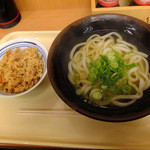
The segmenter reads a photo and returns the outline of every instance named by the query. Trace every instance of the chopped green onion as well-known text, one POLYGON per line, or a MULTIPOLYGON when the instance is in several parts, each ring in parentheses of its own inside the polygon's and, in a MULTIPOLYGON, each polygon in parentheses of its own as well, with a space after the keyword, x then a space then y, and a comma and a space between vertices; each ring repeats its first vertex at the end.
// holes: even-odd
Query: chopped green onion
POLYGON ((128 93, 130 93, 132 89, 132 87, 130 85, 126 84, 122 86, 122 91, 127 94, 128 93))
POLYGON ((103 68, 105 66, 108 61, 108 57, 104 55, 100 55, 101 57, 101 61, 103 64, 103 68))
POLYGON ((94 92, 93 92, 90 98, 90 99, 94 100, 98 100, 102 99, 102 93, 100 91, 96 91, 94 92))
POLYGON ((93 59, 88 56, 85 56, 92 61, 95 61, 93 59))
POLYGON ((87 99, 83 99, 85 100, 83 101, 87 103, 89 101, 87 99))
POLYGON ((103 89, 107 89, 107 86, 106 85, 102 85, 101 88, 103 89))
POLYGON ((114 72, 116 72, 114 70, 116 69, 111 66, 109 66, 109 69, 114 72))
POLYGON ((137 93, 137 90, 133 87, 132 86, 132 91, 130 91, 134 94, 137 93))
POLYGON ((128 86, 128 80, 127 78, 126 83, 128 86))
POLYGON ((77 80, 75 81, 80 80, 80 76, 78 72, 75 70, 74 69, 74 74, 73 76, 74 80, 77 80))
POLYGON ((111 77, 111 79, 115 79, 118 78, 118 73, 114 73, 111 77))
POLYGON ((106 65, 106 61, 105 60, 101 60, 102 67, 105 67, 106 65))
POLYGON ((94 82, 98 79, 97 78, 96 74, 92 73, 88 74, 87 80, 92 81, 90 82, 94 82))
POLYGON ((112 60, 110 63, 111 67, 116 68, 118 68, 119 65, 118 64, 116 61, 112 60))
POLYGON ((133 52, 133 51, 131 51, 126 54, 134 53, 133 52))
POLYGON ((116 53, 118 53, 115 49, 110 46, 111 49, 116 53))
POLYGON ((97 59, 93 65, 95 67, 99 68, 101 65, 101 60, 98 59, 98 61, 97 59))
POLYGON ((116 95, 117 94, 121 94, 122 93, 122 89, 116 85, 115 84, 114 90, 113 88, 112 94, 116 95))
POLYGON ((137 66, 135 63, 133 63, 129 65, 127 65, 125 66, 129 69, 131 69, 137 66))
POLYGON ((115 88, 114 87, 119 80, 123 78, 123 77, 127 75, 129 69, 130 69, 136 66, 136 64, 134 63, 128 65, 128 61, 127 59, 123 59, 118 55, 120 54, 114 50, 111 52, 107 53, 107 55, 100 55, 100 58, 96 59, 98 60, 93 60, 89 65, 89 73, 87 77, 87 81, 88 80, 92 82, 91 85, 93 86, 98 84, 107 86, 107 89, 115 88), (115 51, 115 53, 113 52, 115 51))
POLYGON ((77 95, 81 95, 82 94, 82 90, 81 89, 77 89, 76 92, 77 95))
POLYGON ((109 52, 107 55, 108 59, 111 60, 115 60, 115 56, 113 52, 109 52))
POLYGON ((98 72, 97 68, 93 67, 91 68, 91 72, 88 74, 87 79, 92 82, 95 82, 97 79, 98 72))

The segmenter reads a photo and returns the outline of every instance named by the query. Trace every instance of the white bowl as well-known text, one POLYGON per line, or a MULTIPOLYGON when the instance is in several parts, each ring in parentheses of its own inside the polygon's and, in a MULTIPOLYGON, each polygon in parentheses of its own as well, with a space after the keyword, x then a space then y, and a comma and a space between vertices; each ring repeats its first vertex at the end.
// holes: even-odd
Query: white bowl
POLYGON ((28 90, 24 92, 15 94, 5 93, 1 91, 0 92, 0 98, 11 98, 20 96, 24 95, 28 93, 38 86, 41 83, 45 76, 47 72, 47 58, 48 52, 46 48, 43 44, 38 41, 34 39, 22 38, 18 38, 20 39, 15 39, 1 45, 0 46, 0 61, 1 59, 8 49, 15 50, 13 49, 20 48, 22 50, 28 47, 33 47, 37 48, 39 53, 44 56, 42 57, 44 64, 44 68, 42 77, 40 79, 37 84, 36 84, 31 88, 28 90))

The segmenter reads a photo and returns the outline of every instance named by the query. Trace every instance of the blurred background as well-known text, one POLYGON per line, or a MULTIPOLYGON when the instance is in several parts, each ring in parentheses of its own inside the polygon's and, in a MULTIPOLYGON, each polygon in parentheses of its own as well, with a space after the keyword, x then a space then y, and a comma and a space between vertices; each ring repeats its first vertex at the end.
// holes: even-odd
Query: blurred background
MULTIPOLYGON (((15 0, 15 2, 19 10, 45 10, 62 9, 79 8, 90 8, 91 6, 91 0, 15 0)), ((126 6, 130 4, 131 0, 119 0, 119 5, 122 6, 126 6)), ((99 0, 95 0, 97 4, 98 1, 99 0)))

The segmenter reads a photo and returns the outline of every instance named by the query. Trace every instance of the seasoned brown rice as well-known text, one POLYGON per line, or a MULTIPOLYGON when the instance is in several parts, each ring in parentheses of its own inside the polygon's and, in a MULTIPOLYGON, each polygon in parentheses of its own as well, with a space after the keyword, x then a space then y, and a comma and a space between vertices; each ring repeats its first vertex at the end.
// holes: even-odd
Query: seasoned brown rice
POLYGON ((5 54, 0 61, 0 90, 7 93, 21 93, 33 87, 39 80, 42 77, 44 65, 42 59, 42 55, 39 54, 37 49, 33 47, 28 47, 30 48, 27 48, 22 51, 18 48, 14 50, 9 49, 5 54))

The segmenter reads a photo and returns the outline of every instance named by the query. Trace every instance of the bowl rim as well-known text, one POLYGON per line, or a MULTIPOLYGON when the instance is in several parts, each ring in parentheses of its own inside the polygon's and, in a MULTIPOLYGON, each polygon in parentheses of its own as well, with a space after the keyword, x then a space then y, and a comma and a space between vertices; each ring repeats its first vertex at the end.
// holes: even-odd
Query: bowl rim
POLYGON ((106 16, 107 15, 113 16, 122 17, 126 20, 133 20, 138 24, 141 26, 145 26, 144 27, 149 33, 150 31, 150 25, 143 21, 137 18, 130 16, 121 14, 111 13, 101 13, 103 14, 99 14, 89 15, 85 17, 79 19, 66 26, 56 37, 51 46, 49 51, 48 58, 47 62, 48 72, 49 79, 55 91, 61 99, 64 102, 71 108, 76 111, 83 115, 88 117, 91 118, 101 121, 114 122, 124 122, 136 120, 144 117, 150 114, 150 107, 149 109, 145 109, 148 111, 146 112, 145 110, 140 112, 139 114, 139 112, 134 115, 129 117, 130 116, 124 116, 124 118, 117 117, 113 118, 107 116, 107 117, 103 115, 90 112, 90 114, 89 116, 88 110, 86 110, 82 108, 80 108, 73 104, 71 102, 63 93, 57 86, 57 85, 55 82, 54 77, 53 66, 52 57, 55 49, 55 45, 59 44, 60 40, 63 35, 71 26, 81 24, 79 23, 85 22, 83 21, 92 17, 106 16))
MULTIPOLYGON (((38 47, 39 45, 41 49, 42 49, 46 56, 46 60, 43 61, 45 66, 45 69, 42 76, 38 82, 31 88, 26 91, 25 91, 21 93, 11 94, 9 96, 9 92, 8 95, 1 95, 0 93, 0 98, 13 98, 17 97, 22 96, 30 92, 38 86, 42 81, 45 77, 47 73, 47 61, 48 51, 46 47, 42 43, 35 39, 29 38, 15 38, 17 39, 13 39, 7 42, 0 45, 0 46, 0 53, 4 50, 1 50, 1 49, 5 49, 7 46, 12 44, 12 47, 16 42, 20 42, 20 44, 23 42, 30 42, 37 45, 38 47)), ((0 57, 1 58, 4 56, 0 57)))

